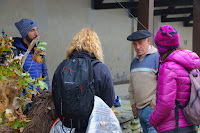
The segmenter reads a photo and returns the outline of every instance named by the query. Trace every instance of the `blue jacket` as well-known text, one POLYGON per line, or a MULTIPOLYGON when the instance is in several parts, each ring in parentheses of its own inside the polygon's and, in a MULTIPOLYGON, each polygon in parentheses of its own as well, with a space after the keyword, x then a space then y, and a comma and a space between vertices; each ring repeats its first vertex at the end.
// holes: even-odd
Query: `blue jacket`
MULTIPOLYGON (((48 89, 50 89, 48 73, 47 71, 48 71, 46 63, 45 56, 43 56, 44 61, 43 64, 36 62, 33 60, 31 60, 32 56, 34 52, 34 47, 31 52, 28 55, 26 59, 23 67, 23 71, 25 72, 29 72, 31 77, 35 79, 40 77, 42 75, 43 79, 45 77, 47 78, 43 81, 48 85, 48 89)), ((14 55, 15 56, 19 54, 21 52, 22 54, 26 54, 24 53, 26 52, 28 48, 26 44, 23 42, 22 38, 16 37, 14 38, 12 39, 14 39, 13 46, 17 48, 15 49, 13 49, 14 55)))
MULTIPOLYGON (((115 98, 114 85, 113 87, 112 77, 110 72, 108 68, 105 64, 101 63, 97 63, 93 68, 94 85, 95 95, 100 97, 109 107, 112 107, 114 103, 115 98)), ((71 59, 78 58, 92 59, 96 59, 97 58, 93 55, 91 56, 86 52, 80 52, 74 51, 70 56, 71 59)), ((58 75, 57 74, 59 70, 56 70, 54 74, 54 75, 58 75)), ((52 85, 54 82, 55 81, 52 81, 52 85)), ((53 80, 55 78, 54 76, 53 80)), ((58 67, 59 69, 59 66, 58 67)))

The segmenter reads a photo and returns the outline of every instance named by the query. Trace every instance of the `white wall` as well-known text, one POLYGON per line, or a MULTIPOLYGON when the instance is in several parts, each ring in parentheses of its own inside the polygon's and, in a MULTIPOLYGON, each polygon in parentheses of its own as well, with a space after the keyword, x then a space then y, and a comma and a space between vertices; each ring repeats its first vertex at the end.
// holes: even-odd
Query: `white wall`
MULTIPOLYGON (((125 10, 122 9, 94 10, 91 9, 91 0, 24 0, 0 0, 0 30, 4 29, 8 36, 20 36, 19 32, 14 25, 15 22, 20 20, 24 18, 32 19, 36 21, 39 27, 40 41, 44 41, 48 43, 47 49, 47 53, 46 58, 50 80, 52 80, 53 74, 55 70, 58 65, 65 57, 65 52, 70 42, 75 35, 83 28, 90 28, 96 31, 101 41, 104 53, 104 57, 105 63, 109 68, 113 77, 113 81, 117 81, 129 79, 129 70, 130 64, 132 60, 131 54, 132 54, 131 42, 126 40, 127 36, 137 29, 137 23, 133 19, 129 18, 125 10)), ((154 19, 154 35, 159 27, 164 24, 169 24, 178 30, 180 34, 181 40, 181 46, 185 47, 192 50, 192 27, 183 27, 182 22, 166 23, 161 23, 160 17, 156 16, 154 19)), ((128 94, 127 85, 119 85, 114 87, 119 91, 115 91, 117 95, 124 95, 128 94), (123 89, 124 91, 119 90, 119 89, 123 89)), ((114 2, 114 0, 109 0, 109 2, 114 2)))
POLYGON ((58 65, 65 57, 65 52, 70 42, 75 35, 83 28, 90 28, 96 31, 101 41, 104 53, 104 57, 105 63, 110 69, 113 76, 113 80, 116 81, 124 79, 125 81, 129 76, 129 67, 131 60, 131 43, 126 40, 126 38, 132 31, 132 19, 128 18, 127 13, 123 9, 103 10, 91 10, 91 0, 28 0, 1 0, 0 9, 0 29, 4 29, 8 36, 20 36, 19 32, 14 25, 14 22, 21 20, 23 18, 27 18, 35 20, 39 27, 40 41, 44 41, 48 43, 47 47, 47 51, 46 59, 49 71, 49 76, 51 80, 54 72, 58 65))

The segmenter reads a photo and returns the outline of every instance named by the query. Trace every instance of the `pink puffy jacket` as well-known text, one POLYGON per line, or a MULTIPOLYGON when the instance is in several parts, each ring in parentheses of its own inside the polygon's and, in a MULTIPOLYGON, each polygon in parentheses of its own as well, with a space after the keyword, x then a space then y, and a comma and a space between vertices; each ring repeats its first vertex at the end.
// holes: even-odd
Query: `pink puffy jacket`
MULTIPOLYGON (((175 129, 176 125, 175 120, 175 102, 176 98, 184 107, 188 103, 190 94, 190 80, 189 75, 185 68, 186 68, 191 71, 191 70, 196 69, 200 67, 200 60, 197 54, 191 51, 187 50, 177 50, 173 52, 162 62, 159 71, 156 98, 156 105, 155 110, 151 115, 150 119, 149 120, 150 124, 159 132, 169 131, 170 130, 175 129)), ((179 128, 181 127, 190 126, 190 125, 185 119, 181 110, 179 108, 179 128)))

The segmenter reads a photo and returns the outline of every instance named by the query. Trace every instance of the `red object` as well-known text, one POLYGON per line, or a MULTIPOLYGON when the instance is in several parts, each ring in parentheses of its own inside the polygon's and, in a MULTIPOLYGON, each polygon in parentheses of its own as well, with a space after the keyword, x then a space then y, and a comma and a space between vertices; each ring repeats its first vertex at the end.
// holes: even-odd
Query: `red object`
POLYGON ((60 121, 59 116, 52 125, 51 129, 52 128, 53 128, 54 125, 59 119, 60 121))

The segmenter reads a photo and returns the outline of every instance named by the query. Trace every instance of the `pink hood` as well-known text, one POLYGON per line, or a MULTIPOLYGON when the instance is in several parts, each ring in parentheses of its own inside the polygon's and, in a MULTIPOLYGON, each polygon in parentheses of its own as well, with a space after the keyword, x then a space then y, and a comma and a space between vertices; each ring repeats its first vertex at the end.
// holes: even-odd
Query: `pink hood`
MULTIPOLYGON (((152 126, 159 132, 169 131, 170 130, 175 129, 176 124, 175 121, 175 100, 177 99, 181 104, 181 105, 185 106, 189 100, 190 90, 190 79, 188 73, 185 68, 189 70, 198 69, 200 66, 200 60, 197 54, 191 51, 187 50, 176 50, 168 56, 165 60, 161 62, 161 65, 159 71, 157 88, 156 97, 156 104, 155 111, 152 113, 149 121, 152 126)), ((179 127, 183 127, 191 125, 185 120, 181 110, 179 108, 179 127)))

